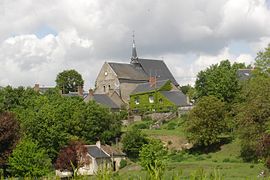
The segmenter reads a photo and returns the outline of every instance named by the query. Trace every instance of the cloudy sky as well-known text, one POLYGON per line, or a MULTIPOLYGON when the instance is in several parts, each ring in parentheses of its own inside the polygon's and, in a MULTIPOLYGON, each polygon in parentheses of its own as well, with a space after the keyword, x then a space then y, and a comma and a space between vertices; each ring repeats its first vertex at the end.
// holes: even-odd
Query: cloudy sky
POLYGON ((85 81, 85 89, 93 87, 96 76, 104 61, 130 62, 132 39, 132 32, 134 29, 138 56, 145 58, 163 59, 174 74, 178 82, 182 85, 194 82, 197 72, 212 64, 227 58, 233 62, 244 62, 248 64, 253 63, 257 52, 264 49, 270 41, 270 0, 142 0, 55 0, 0 0, 0 86, 10 85, 15 86, 32 86, 36 83, 48 86, 54 86, 57 73, 67 69, 75 69, 82 74, 85 81))

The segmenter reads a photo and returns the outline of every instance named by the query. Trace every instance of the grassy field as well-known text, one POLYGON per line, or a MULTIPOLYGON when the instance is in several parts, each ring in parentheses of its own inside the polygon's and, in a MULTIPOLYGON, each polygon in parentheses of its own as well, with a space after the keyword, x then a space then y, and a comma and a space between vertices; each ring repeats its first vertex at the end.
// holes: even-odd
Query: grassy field
MULTIPOLYGON (((173 174, 180 174, 178 177, 181 179, 190 179, 192 175, 201 173, 208 175, 209 178, 211 174, 217 174, 225 179, 258 179, 257 176, 261 171, 266 169, 262 164, 256 163, 244 163, 240 157, 240 144, 238 140, 235 140, 227 144, 222 145, 216 152, 205 154, 198 154, 180 151, 177 151, 177 146, 173 146, 170 151, 170 155, 168 161, 168 165, 165 172, 164 179, 172 179, 173 174)), ((162 140, 167 139, 171 140, 173 144, 182 143, 186 143, 185 135, 183 129, 183 121, 180 119, 175 119, 168 123, 162 125, 160 129, 143 129, 142 131, 146 134, 151 137, 158 138, 162 140), (169 123, 174 124, 169 126, 169 123)), ((126 179, 129 177, 132 179, 141 179, 138 177, 146 178, 146 172, 140 169, 140 167, 137 163, 131 162, 128 166, 120 170, 119 175, 126 179)), ((134 124, 142 124, 144 123, 149 124, 149 122, 145 122, 137 122, 134 124)), ((179 144, 179 148, 181 145, 179 144)))

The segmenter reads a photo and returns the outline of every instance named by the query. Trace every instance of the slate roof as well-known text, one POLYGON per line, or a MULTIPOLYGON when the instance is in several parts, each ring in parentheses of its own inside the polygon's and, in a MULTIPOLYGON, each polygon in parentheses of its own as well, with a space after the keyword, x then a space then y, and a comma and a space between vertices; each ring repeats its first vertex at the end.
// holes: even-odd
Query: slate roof
POLYGON ((118 63, 108 62, 110 63, 108 63, 113 70, 117 75, 119 79, 124 79, 141 80, 148 80, 149 78, 147 74, 142 70, 142 68, 137 67, 136 69, 135 65, 130 64, 118 63))
POLYGON ((237 71, 237 75, 240 81, 241 80, 246 80, 250 78, 252 74, 250 73, 252 73, 252 69, 238 69, 237 71))
POLYGON ((42 95, 43 94, 47 91, 49 90, 53 90, 55 87, 41 86, 40 88, 39 86, 39 91, 42 95))
MULTIPOLYGON (((63 94, 63 96, 72 97, 79 96, 78 93, 79 92, 70 92, 67 94, 63 94)), ((88 95, 88 92, 83 92, 83 96, 84 100, 88 95)))
POLYGON ((101 145, 101 148, 108 154, 110 154, 110 156, 125 156, 127 155, 120 150, 108 145, 101 145))
POLYGON ((145 83, 138 84, 138 85, 132 93, 133 94, 141 93, 146 92, 152 91, 156 89, 157 90, 166 84, 169 80, 167 79, 168 80, 164 80, 158 81, 157 80, 156 85, 151 86, 149 82, 145 83))
POLYGON ((93 96, 92 97, 88 96, 89 97, 85 98, 85 101, 88 102, 89 100, 93 100, 99 104, 103 105, 104 106, 114 109, 119 109, 120 107, 106 94, 93 94, 93 96), (89 99, 92 98, 94 99, 89 99))
POLYGON ((165 97, 178 106, 188 106, 189 104, 187 103, 187 99, 186 95, 185 95, 180 91, 161 91, 161 92, 165 97))
POLYGON ((97 158, 110 158, 110 156, 103 151, 103 150, 99 148, 95 145, 89 145, 88 147, 87 145, 88 152, 92 157, 97 158))
POLYGON ((153 76, 157 75, 157 79, 160 80, 164 80, 168 79, 171 80, 172 83, 177 86, 179 85, 168 68, 166 64, 165 64, 163 60, 159 60, 143 59, 138 59, 138 61, 141 65, 143 69, 148 76, 153 76))

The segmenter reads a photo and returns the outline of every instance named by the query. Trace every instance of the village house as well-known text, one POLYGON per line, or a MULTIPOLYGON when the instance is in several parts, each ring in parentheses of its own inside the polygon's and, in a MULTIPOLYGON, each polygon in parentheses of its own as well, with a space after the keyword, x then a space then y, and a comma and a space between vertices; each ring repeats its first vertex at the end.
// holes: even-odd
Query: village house
MULTIPOLYGON (((105 168, 109 169, 113 171, 117 171, 120 169, 120 165, 121 161, 126 159, 126 154, 124 153, 120 150, 111 146, 107 145, 101 145, 100 141, 97 141, 96 144, 92 145, 85 145, 87 149, 87 154, 81 160, 83 163, 79 168, 77 172, 79 176, 80 175, 95 175, 98 171, 100 169, 105 168)), ((56 170, 56 175, 62 178, 72 176, 72 172, 68 171, 64 171, 56 170)))
POLYGON ((78 173, 82 175, 94 175, 99 169, 100 168, 106 168, 104 167, 110 168, 114 171, 120 170, 119 169, 121 160, 124 160, 126 155, 121 151, 108 145, 101 145, 100 141, 99 141, 94 145, 86 145, 86 146, 88 150, 87 154, 88 162, 90 162, 86 164, 80 168, 79 167, 78 173))
POLYGON ((130 104, 129 106, 131 111, 136 112, 162 112, 175 111, 179 108, 182 107, 186 107, 190 106, 190 104, 187 96, 180 91, 170 80, 164 80, 156 81, 154 78, 154 81, 150 81, 150 83, 145 83, 139 84, 131 94, 130 97, 130 104))

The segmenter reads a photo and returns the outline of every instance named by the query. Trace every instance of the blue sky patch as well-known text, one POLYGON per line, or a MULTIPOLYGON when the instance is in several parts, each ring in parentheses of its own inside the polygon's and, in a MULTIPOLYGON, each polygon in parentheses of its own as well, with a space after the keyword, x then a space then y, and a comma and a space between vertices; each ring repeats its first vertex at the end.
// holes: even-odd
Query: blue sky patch
POLYGON ((37 37, 41 39, 42 38, 48 35, 49 34, 51 34, 55 36, 58 34, 56 30, 51 27, 47 25, 43 25, 39 27, 38 27, 36 32, 34 33, 37 37))
POLYGON ((230 53, 235 55, 238 56, 241 54, 252 54, 253 52, 249 45, 244 41, 231 41, 229 45, 228 44, 229 50, 230 53))

